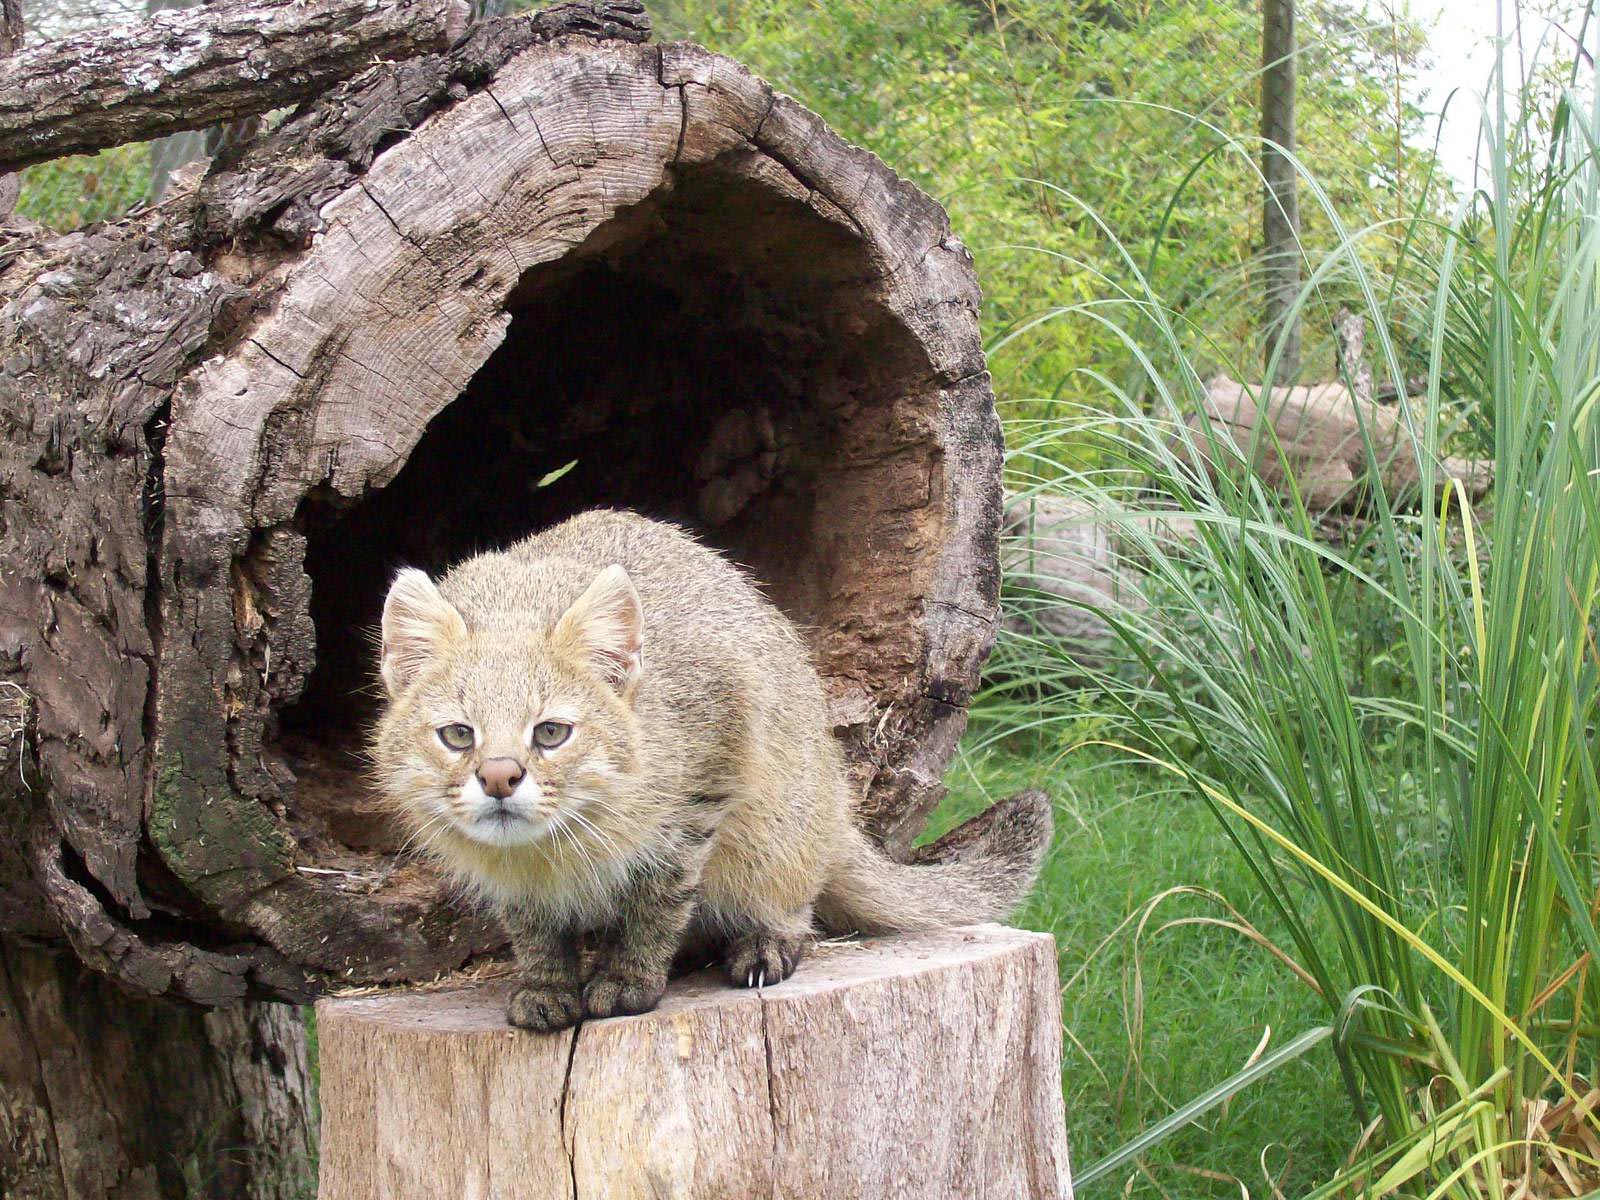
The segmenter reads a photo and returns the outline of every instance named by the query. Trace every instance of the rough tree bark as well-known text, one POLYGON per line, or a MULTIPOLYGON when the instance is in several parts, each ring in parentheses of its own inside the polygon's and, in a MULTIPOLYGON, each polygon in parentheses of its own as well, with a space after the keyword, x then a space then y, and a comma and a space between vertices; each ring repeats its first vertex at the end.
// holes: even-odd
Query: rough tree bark
MULTIPOLYGON (((21 0, 0 0, 0 60, 4 60, 15 54, 21 47, 24 34, 24 23, 21 0)), ((19 195, 19 179, 15 171, 0 169, 0 223, 11 215, 19 195)))
POLYGON ((21 0, 0 0, 0 57, 10 56, 20 49, 24 32, 24 20, 21 0))
MULTIPOLYGON (((642 8, 624 0, 484 23, 447 50, 375 65, 214 162, 205 178, 148 213, 64 236, 13 228, 0 250, 0 890, 0 931, 61 947, 133 992, 209 1005, 308 998, 333 984, 424 980, 499 951, 503 935, 404 849, 365 796, 358 750, 371 701, 367 640, 388 574, 403 561, 430 568, 593 504, 626 504, 685 521, 745 564, 809 631, 870 829, 904 854, 936 799, 997 621, 1000 434, 978 334, 973 264, 935 203, 733 62, 689 45, 647 46, 642 8)), ((294 72, 254 93, 266 105, 292 94, 294 72)), ((130 137, 171 128, 149 113, 126 126, 130 137)))
POLYGON ((201 129, 318 95, 382 57, 396 57, 443 49, 465 29, 468 12, 465 0, 254 0, 158 13, 143 23, 43 42, 0 63, 0 163, 15 167, 186 130, 201 129))
POLYGON ((0 942, 0 1195, 10 1200, 63 1200, 112 1195, 121 1200, 211 1196, 242 1200, 304 1200, 315 1178, 311 1078, 299 1012, 283 1004, 240 1004, 207 1012, 157 999, 134 997, 64 954, 0 942))

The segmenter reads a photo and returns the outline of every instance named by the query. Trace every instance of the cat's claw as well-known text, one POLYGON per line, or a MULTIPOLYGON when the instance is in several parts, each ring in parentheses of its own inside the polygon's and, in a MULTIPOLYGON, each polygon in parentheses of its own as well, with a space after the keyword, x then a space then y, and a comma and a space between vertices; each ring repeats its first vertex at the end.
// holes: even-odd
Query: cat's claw
POLYGON ((744 935, 729 946, 724 959, 724 966, 732 985, 757 990, 780 983, 793 973, 803 954, 804 942, 801 938, 783 936, 764 931, 744 935))

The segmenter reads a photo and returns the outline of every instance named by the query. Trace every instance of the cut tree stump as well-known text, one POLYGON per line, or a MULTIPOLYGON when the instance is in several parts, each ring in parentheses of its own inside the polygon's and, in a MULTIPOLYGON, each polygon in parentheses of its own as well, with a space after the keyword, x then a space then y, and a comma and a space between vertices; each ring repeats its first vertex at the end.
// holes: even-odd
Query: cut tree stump
POLYGON ((319 1200, 400 1200, 436 1196, 719 1200, 891 1200, 1052 1200, 1071 1197, 1060 1075, 1060 1013, 1055 951, 1051 937, 990 925, 819 946, 788 982, 756 992, 733 988, 708 972, 674 982, 656 1012, 589 1023, 557 1035, 526 1034, 505 1024, 506 984, 325 999, 318 1003, 323 1123, 319 1200))

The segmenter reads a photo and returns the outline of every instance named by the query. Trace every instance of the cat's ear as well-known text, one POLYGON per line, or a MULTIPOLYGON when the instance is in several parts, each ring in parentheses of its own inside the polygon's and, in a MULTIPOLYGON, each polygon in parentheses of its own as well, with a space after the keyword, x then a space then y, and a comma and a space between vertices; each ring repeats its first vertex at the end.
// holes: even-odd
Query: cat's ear
POLYGON ((643 611, 636 591, 623 567, 613 564, 602 570, 556 624, 551 638, 588 657, 593 666, 625 697, 642 673, 643 611))
POLYGON ((382 643, 380 673, 389 697, 396 697, 428 661, 436 657, 466 635, 466 625, 461 615, 443 596, 424 571, 407 567, 396 575, 385 600, 381 630, 382 643))

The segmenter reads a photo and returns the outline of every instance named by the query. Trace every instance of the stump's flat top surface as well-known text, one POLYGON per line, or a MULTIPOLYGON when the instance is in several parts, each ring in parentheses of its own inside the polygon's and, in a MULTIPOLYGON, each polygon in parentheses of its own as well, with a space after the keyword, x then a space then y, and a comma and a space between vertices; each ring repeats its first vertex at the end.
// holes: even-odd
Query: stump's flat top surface
MULTIPOLYGON (((758 990, 732 987, 718 970, 704 970, 672 981, 658 1008, 643 1016, 612 1018, 606 1023, 658 1020, 697 1009, 807 997, 878 980, 910 977, 964 963, 979 962, 1026 946, 1052 943, 1049 935, 992 924, 986 924, 848 941, 838 940, 815 944, 790 980, 758 990)), ((441 1034, 514 1033, 505 1018, 506 1000, 517 985, 514 979, 427 990, 401 989, 377 995, 333 996, 318 1001, 318 1018, 380 1023, 392 1029, 441 1034)))

